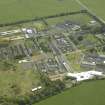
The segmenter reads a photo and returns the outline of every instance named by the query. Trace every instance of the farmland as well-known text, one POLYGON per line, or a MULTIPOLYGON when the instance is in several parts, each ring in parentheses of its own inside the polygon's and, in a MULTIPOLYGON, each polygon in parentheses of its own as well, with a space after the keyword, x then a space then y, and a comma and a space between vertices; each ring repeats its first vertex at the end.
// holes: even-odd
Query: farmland
MULTIPOLYGON (((43 0, 45 1, 41 0, 37 0, 39 1, 33 0, 8 0, 10 1, 5 0, 1 0, 0 3, 0 23, 13 22, 23 20, 32 19, 36 17, 46 16, 60 13, 65 12, 76 11, 81 9, 81 6, 74 1, 76 0, 43 0)), ((99 16, 103 18, 104 20, 105 18, 104 11, 101 10, 105 7, 104 6, 105 2, 104 0, 99 1, 101 0, 92 1, 90 0, 79 0, 82 2, 89 8, 99 16), (101 8, 102 6, 103 8, 101 8)))
POLYGON ((105 98, 105 81, 93 81, 95 82, 91 81, 93 82, 84 83, 80 85, 65 92, 56 96, 52 97, 37 104, 34 105, 65 105, 66 102, 66 105, 104 105, 105 103, 104 96, 105 98))
POLYGON ((12 22, 22 20, 36 18, 34 17, 46 16, 55 14, 69 11, 74 11, 80 9, 80 7, 76 2, 75 4, 74 0, 8 0, 10 1, 4 0, 0 0, 0 23, 12 22))
POLYGON ((90 9, 94 12, 95 12, 95 14, 105 20, 105 12, 104 14, 105 6, 105 0, 79 0, 82 2, 90 9))

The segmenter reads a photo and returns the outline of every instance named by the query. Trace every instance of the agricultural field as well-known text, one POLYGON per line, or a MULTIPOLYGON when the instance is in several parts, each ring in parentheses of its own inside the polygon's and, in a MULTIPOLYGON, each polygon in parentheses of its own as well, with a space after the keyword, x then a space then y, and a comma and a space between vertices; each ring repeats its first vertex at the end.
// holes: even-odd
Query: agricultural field
MULTIPOLYGON (((13 22, 21 20, 31 19, 37 17, 46 16, 55 14, 65 12, 76 11, 82 9, 80 5, 76 2, 74 1, 76 0, 43 0, 45 1, 41 0, 37 0, 39 1, 33 0, 8 0, 10 1, 5 0, 1 0, 0 3, 0 23, 13 22)), ((102 10, 104 7, 105 1, 103 0, 100 1, 100 0, 93 1, 89 0, 79 0, 82 2, 94 12, 99 16, 103 18, 104 20, 105 18, 104 11, 102 10)))
POLYGON ((79 0, 83 3, 90 9, 98 16, 102 18, 104 21, 105 19, 105 12, 104 14, 105 6, 105 0, 79 0))
POLYGON ((60 13, 64 12, 80 10, 80 6, 73 0, 8 0, 10 1, 4 0, 0 0, 0 23, 12 22, 21 20, 30 19, 37 17, 46 16, 60 13))
POLYGON ((86 83, 84 83, 67 91, 60 94, 56 96, 52 97, 48 99, 38 103, 39 104, 33 104, 36 105, 66 105, 64 104, 69 105, 105 105, 105 99, 104 101, 105 93, 105 81, 101 80, 103 81, 99 80, 101 81, 93 81, 86 83))

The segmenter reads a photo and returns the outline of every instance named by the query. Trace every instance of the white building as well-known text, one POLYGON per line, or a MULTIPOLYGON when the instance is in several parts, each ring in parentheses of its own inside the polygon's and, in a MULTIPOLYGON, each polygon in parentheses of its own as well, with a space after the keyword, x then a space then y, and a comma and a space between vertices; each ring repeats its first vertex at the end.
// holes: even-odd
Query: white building
POLYGON ((22 28, 22 30, 25 34, 26 39, 27 38, 29 38, 33 37, 33 35, 37 33, 36 29, 32 29, 22 28))
POLYGON ((97 71, 85 71, 87 72, 75 73, 68 73, 67 75, 68 77, 72 77, 76 79, 78 82, 81 81, 92 79, 96 76, 103 76, 105 75, 101 72, 97 71))
POLYGON ((37 88, 34 88, 33 87, 32 92, 42 89, 42 86, 38 86, 37 88))

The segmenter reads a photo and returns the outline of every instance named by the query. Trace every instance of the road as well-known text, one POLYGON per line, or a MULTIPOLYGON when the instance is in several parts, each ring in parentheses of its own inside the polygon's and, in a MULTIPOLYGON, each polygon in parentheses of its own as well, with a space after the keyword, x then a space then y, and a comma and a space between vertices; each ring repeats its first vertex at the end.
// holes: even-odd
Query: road
POLYGON ((55 40, 53 40, 51 44, 52 44, 52 48, 56 54, 56 56, 61 64, 65 67, 68 72, 73 72, 73 68, 71 67, 70 63, 60 49, 59 49, 57 44, 55 40))

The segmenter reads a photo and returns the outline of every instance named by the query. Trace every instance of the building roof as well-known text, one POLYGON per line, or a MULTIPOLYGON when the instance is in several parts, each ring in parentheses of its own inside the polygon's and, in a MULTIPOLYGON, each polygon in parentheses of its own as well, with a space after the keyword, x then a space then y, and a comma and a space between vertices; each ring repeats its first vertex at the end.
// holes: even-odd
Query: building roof
POLYGON ((95 77, 96 76, 103 76, 103 73, 98 71, 85 71, 87 72, 75 73, 68 73, 67 75, 68 77, 72 77, 76 78, 77 81, 81 81, 91 79, 95 77))

